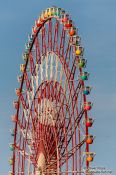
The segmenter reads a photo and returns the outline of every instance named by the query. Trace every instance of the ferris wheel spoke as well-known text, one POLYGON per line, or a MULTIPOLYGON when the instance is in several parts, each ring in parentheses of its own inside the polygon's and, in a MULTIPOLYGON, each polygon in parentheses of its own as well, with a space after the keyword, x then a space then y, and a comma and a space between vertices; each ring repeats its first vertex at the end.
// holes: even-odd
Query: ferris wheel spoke
POLYGON ((51 52, 53 47, 52 40, 52 21, 53 20, 49 19, 48 24, 48 52, 50 50, 51 52))
POLYGON ((58 54, 58 47, 59 49, 58 43, 59 29, 59 21, 56 20, 54 28, 54 36, 53 47, 53 51, 58 54))
POLYGON ((36 64, 40 64, 41 62, 41 57, 40 50, 40 46, 39 41, 37 36, 34 43, 35 44, 36 56, 36 64))
MULTIPOLYGON (((66 161, 67 158, 70 159, 71 156, 72 156, 72 154, 73 154, 78 151, 77 150, 85 143, 85 139, 83 141, 81 141, 82 142, 75 146, 75 147, 68 151, 66 154, 65 151, 61 155, 60 161, 61 161, 61 167, 66 161), (68 157, 65 156, 68 155, 68 157), (65 154, 64 153, 65 153, 65 154)), ((53 162, 50 166, 54 164, 57 162, 57 160, 53 162)), ((48 167, 47 168, 48 168, 48 167)))
MULTIPOLYGON (((29 149, 29 152, 32 153, 31 148, 28 142, 29 141, 26 140, 29 140, 31 140, 28 134, 27 138, 26 137, 26 132, 25 134, 24 130, 21 129, 21 132, 19 142, 18 140, 16 144, 18 144, 18 141, 20 146, 21 142, 21 138, 23 135, 23 139, 24 139, 27 141, 24 142, 26 142, 29 149)), ((17 147, 17 146, 16 145, 16 147, 17 147)))
POLYGON ((70 65, 69 62, 70 64, 70 59, 74 59, 73 58, 71 55, 72 51, 71 53, 72 50, 71 41, 73 39, 69 38, 67 42, 68 42, 67 47, 65 50, 65 52, 64 56, 66 59, 66 61, 69 67, 70 66, 71 68, 72 64, 72 60, 70 65))
POLYGON ((64 56, 64 52, 65 38, 65 31, 63 27, 61 33, 60 45, 59 50, 59 54, 61 58, 64 56))
POLYGON ((51 60, 50 65, 50 79, 54 78, 53 77, 53 55, 51 55, 51 59, 50 62, 51 60))
MULTIPOLYGON (((24 74, 24 82, 26 86, 26 89, 30 91, 32 90, 31 83, 32 82, 28 79, 28 75, 26 71, 24 74)), ((23 86, 24 86, 24 85, 23 84, 23 86)))
POLYGON ((42 34, 41 35, 42 39, 41 37, 42 45, 42 55, 46 55, 46 51, 47 47, 46 42, 46 29, 44 25, 42 28, 42 32, 41 30, 42 34))
POLYGON ((28 109, 29 105, 28 107, 28 104, 26 100, 27 100, 27 96, 25 97, 24 98, 23 93, 20 97, 20 99, 22 106, 24 109, 28 109))
MULTIPOLYGON (((76 127, 77 129, 78 124, 80 121, 83 115, 84 111, 82 111, 79 115, 75 121, 73 125, 70 125, 70 121, 68 122, 68 126, 66 128, 66 135, 68 136, 67 139, 68 137, 67 142, 67 146, 70 142, 72 137, 73 137, 76 127), (75 125, 75 123, 76 123, 76 124, 75 125)), ((64 140, 64 136, 63 139, 61 134, 61 138, 62 138, 60 142, 62 143, 61 146, 62 147, 64 140)), ((61 130, 63 127, 63 125, 59 126, 60 128, 61 130)), ((67 122, 66 121, 66 123, 67 123, 67 122)), ((84 137, 84 134, 83 135, 84 137)))
POLYGON ((34 62, 34 61, 32 53, 30 51, 29 58, 30 66, 29 64, 30 70, 30 72, 33 76, 35 74, 34 69, 34 65, 35 67, 34 62))

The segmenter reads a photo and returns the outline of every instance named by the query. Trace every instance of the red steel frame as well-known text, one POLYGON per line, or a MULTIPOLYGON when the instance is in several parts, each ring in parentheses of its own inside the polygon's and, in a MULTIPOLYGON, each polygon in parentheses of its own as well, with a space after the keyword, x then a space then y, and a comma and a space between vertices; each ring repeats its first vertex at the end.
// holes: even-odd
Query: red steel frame
MULTIPOLYGON (((81 130, 82 120, 87 120, 88 116, 87 112, 83 108, 79 109, 79 103, 78 99, 82 101, 82 106, 86 101, 86 95, 83 94, 82 91, 84 87, 84 83, 81 79, 75 80, 82 72, 82 68, 78 69, 78 67, 74 64, 79 57, 74 55, 76 47, 69 44, 73 42, 73 37, 67 38, 67 34, 65 29, 58 19, 50 17, 43 22, 41 26, 38 30, 34 38, 34 40, 30 49, 29 58, 26 62, 25 70, 23 76, 20 88, 21 90, 21 94, 18 100, 18 109, 16 114, 18 118, 18 120, 15 125, 15 130, 14 143, 15 149, 13 153, 13 170, 12 168, 13 175, 17 173, 18 175, 22 172, 25 172, 25 162, 29 159, 29 155, 26 155, 27 146, 29 141, 28 138, 28 132, 33 132, 33 141, 31 144, 31 149, 32 153, 30 156, 31 161, 34 168, 33 172, 36 173, 37 168, 37 164, 40 146, 40 142, 44 143, 45 154, 46 164, 46 174, 51 174, 50 171, 54 170, 55 174, 63 174, 59 172, 64 170, 65 174, 68 175, 69 171, 71 171, 73 175, 80 171, 79 175, 81 175, 82 167, 83 152, 89 152, 89 145, 85 141, 85 137, 83 140, 81 137, 81 130), (45 80, 39 85, 34 94, 34 99, 32 100, 31 107, 29 107, 29 104, 27 92, 28 90, 31 94, 33 90, 32 83, 32 76, 36 76, 36 64, 40 65, 44 60, 42 56, 46 57, 47 53, 57 55, 63 69, 65 77, 65 81, 67 81, 67 86, 68 96, 59 82, 55 82, 51 79, 45 80), (46 99, 52 102, 56 105, 57 113, 54 126, 46 125, 46 121, 40 122, 38 118, 39 113, 37 108, 41 101, 46 99), (26 121, 23 110, 28 111, 28 120, 26 121), (22 130, 26 130, 25 133, 25 138, 23 137, 22 130), (33 52, 35 52, 35 57, 33 53, 33 52), (60 109, 58 106, 60 103, 60 109), (39 37, 39 32, 41 34, 39 37)), ((89 135, 88 127, 84 126, 85 135, 89 135)), ((89 162, 85 160, 87 170, 89 167, 89 162)))

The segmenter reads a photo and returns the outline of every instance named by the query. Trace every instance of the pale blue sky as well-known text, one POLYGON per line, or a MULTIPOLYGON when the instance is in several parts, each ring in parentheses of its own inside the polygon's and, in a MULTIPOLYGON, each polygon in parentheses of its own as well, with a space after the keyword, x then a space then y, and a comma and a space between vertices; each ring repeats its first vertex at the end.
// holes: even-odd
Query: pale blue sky
POLYGON ((8 164, 8 160, 10 153, 8 146, 9 142, 12 142, 12 139, 10 135, 9 130, 12 126, 10 119, 10 117, 14 112, 12 105, 12 101, 16 98, 14 90, 18 85, 16 77, 20 74, 19 68, 19 64, 23 62, 21 58, 22 53, 24 49, 24 46, 27 41, 27 35, 31 32, 31 28, 41 11, 50 6, 55 5, 63 8, 71 14, 72 18, 75 22, 75 24, 79 29, 79 33, 82 38, 82 42, 85 48, 85 56, 88 61, 87 69, 90 73, 90 79, 88 83, 93 87, 90 99, 93 101, 94 105, 92 112, 92 114, 96 119, 94 125, 90 132, 96 135, 96 139, 91 149, 97 153, 92 166, 98 166, 105 167, 112 170, 112 175, 116 175, 116 164, 115 166, 116 158, 116 112, 116 67, 115 69, 116 61, 116 0, 18 0, 0 0, 0 69, 0 130, 0 175, 6 175, 10 168, 8 164))

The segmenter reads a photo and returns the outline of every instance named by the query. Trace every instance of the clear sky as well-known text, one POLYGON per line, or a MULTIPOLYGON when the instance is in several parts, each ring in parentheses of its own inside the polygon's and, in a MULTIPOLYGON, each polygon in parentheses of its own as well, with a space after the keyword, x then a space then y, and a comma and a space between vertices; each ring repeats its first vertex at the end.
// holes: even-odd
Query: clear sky
POLYGON ((79 33, 82 38, 82 42, 85 48, 85 56, 88 60, 87 69, 90 73, 90 79, 88 83, 93 87, 90 99, 93 101, 94 105, 92 112, 93 117, 96 119, 92 129, 91 128, 91 133, 95 134, 96 138, 92 147, 91 150, 96 152, 96 156, 93 163, 93 166, 100 167, 106 167, 106 169, 112 170, 112 175, 116 175, 116 105, 116 0, 0 0, 0 175, 6 175, 10 169, 10 166, 8 165, 8 161, 10 154, 9 150, 8 145, 12 140, 9 130, 12 126, 12 124, 10 120, 10 116, 15 113, 12 105, 12 101, 16 98, 15 94, 14 89, 19 86, 16 78, 20 73, 19 68, 19 64, 23 63, 21 56, 24 49, 24 46, 27 41, 27 37, 30 32, 35 20, 44 9, 53 5, 55 5, 63 8, 71 14, 72 18, 75 22, 75 24, 79 29, 79 33))

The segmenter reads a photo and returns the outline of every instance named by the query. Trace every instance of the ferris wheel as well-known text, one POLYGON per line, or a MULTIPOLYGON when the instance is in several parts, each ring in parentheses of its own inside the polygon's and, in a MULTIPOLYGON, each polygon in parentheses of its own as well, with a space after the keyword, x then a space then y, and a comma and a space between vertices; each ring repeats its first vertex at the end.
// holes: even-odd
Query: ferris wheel
POLYGON ((20 70, 23 74, 17 78, 20 84, 19 88, 15 90, 19 100, 12 102, 17 112, 11 118, 14 123, 14 129, 11 129, 11 134, 14 138, 13 142, 9 145, 10 149, 13 153, 9 161, 12 168, 8 175, 66 175, 71 174, 73 175, 90 174, 89 169, 89 164, 94 160, 95 153, 90 151, 89 146, 93 143, 94 137, 91 133, 90 129, 94 121, 91 116, 90 111, 93 104, 87 100, 87 95, 89 95, 91 91, 91 87, 85 84, 89 77, 89 73, 84 70, 87 62, 84 58, 84 51, 76 28, 68 13, 65 12, 63 8, 51 7, 42 12, 39 18, 36 20, 27 44, 25 46, 25 51, 23 55, 24 63, 20 65, 20 70))

